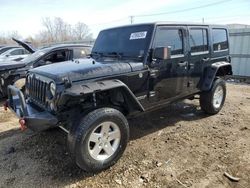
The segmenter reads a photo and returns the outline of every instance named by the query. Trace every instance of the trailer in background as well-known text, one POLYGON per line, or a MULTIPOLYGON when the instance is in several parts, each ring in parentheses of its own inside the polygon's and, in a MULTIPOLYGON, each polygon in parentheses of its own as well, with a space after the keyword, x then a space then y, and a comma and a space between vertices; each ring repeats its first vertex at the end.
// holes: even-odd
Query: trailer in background
POLYGON ((229 27, 230 45, 230 54, 232 59, 231 64, 232 62, 233 74, 234 78, 239 80, 242 81, 250 83, 250 30, 249 26, 245 26, 245 28, 229 27))

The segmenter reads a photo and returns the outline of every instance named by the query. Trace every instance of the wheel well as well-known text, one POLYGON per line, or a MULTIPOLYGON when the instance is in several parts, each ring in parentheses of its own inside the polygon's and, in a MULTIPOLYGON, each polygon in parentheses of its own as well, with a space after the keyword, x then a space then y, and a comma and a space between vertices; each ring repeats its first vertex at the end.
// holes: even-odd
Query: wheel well
POLYGON ((200 87, 201 91, 209 91, 212 86, 212 84, 216 78, 220 77, 224 78, 228 75, 232 75, 232 68, 230 64, 228 62, 227 64, 222 66, 220 64, 220 67, 214 66, 209 67, 204 70, 204 72, 203 77, 200 83, 200 87))
POLYGON ((128 115, 132 110, 133 112, 133 107, 125 93, 124 93, 122 88, 115 88, 115 89, 104 91, 96 93, 96 99, 97 107, 101 107, 103 106, 108 107, 112 107, 120 111, 125 115, 128 115))
POLYGON ((227 66, 223 66, 218 69, 216 73, 217 78, 218 77, 222 77, 228 75, 232 75, 232 67, 228 65, 227 66))
POLYGON ((118 110, 125 115, 125 116, 134 111, 138 110, 138 109, 130 95, 124 91, 124 88, 114 88, 114 89, 102 91, 97 92, 89 94, 86 96, 84 96, 84 98, 80 96, 75 98, 74 99, 70 97, 66 99, 68 108, 74 107, 75 108, 76 106, 80 107, 80 111, 85 113, 101 107, 107 107, 114 108, 118 110))

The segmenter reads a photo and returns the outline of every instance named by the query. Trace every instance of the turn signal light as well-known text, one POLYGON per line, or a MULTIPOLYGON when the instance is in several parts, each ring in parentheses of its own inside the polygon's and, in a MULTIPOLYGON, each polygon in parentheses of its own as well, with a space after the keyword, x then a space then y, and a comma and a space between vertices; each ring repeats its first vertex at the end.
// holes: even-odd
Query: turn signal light
POLYGON ((7 111, 8 109, 8 101, 5 101, 4 106, 4 110, 7 111))
POLYGON ((26 126, 26 121, 24 119, 20 119, 19 122, 21 130, 23 131, 28 128, 26 126))

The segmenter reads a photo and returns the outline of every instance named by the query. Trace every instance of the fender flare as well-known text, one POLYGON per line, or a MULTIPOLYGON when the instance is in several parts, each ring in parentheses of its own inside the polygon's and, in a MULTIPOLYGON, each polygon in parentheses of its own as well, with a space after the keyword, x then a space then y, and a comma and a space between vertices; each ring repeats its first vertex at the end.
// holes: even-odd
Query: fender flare
POLYGON ((86 95, 95 94, 99 92, 115 89, 120 88, 122 91, 127 101, 128 99, 130 103, 134 109, 141 111, 145 111, 144 107, 142 105, 138 100, 131 90, 130 90, 126 84, 119 80, 115 79, 113 80, 107 80, 90 82, 81 84, 82 85, 74 85, 66 90, 64 94, 67 95, 69 95, 73 97, 77 97, 86 95))
POLYGON ((222 72, 224 73, 219 73, 222 74, 218 76, 221 76, 232 75, 232 67, 230 63, 229 62, 221 61, 222 62, 217 62, 212 64, 204 69, 203 76, 202 81, 201 79, 200 89, 203 91, 209 91, 211 88, 214 80, 219 72, 219 70, 226 70, 222 72))

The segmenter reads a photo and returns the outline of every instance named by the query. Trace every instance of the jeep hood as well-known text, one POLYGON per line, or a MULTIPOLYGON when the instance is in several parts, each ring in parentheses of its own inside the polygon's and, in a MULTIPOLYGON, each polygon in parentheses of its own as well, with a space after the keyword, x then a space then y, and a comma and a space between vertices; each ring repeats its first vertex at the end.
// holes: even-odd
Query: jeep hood
POLYGON ((22 68, 26 66, 26 64, 24 62, 20 61, 1 61, 0 64, 0 72, 7 71, 5 70, 10 70, 22 68))
POLYGON ((33 69, 29 72, 45 76, 52 79, 56 82, 58 83, 62 83, 65 78, 72 82, 92 79, 110 76, 113 76, 121 74, 128 73, 134 70, 136 70, 140 67, 138 64, 142 67, 143 65, 142 63, 131 63, 116 61, 111 61, 99 62, 95 60, 91 59, 78 59, 80 60, 71 61, 67 61, 59 63, 44 66, 33 69))

